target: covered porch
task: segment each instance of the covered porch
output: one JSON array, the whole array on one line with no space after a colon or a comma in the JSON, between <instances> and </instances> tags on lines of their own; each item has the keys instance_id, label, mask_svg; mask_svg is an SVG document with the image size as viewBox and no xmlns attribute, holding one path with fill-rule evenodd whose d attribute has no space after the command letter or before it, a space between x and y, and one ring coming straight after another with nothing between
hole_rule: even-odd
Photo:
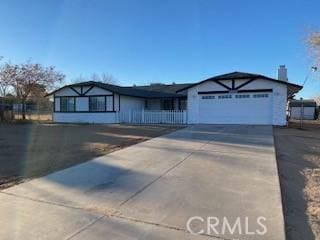
<instances>
[{"instance_id":1,"label":"covered porch","mask_svg":"<svg viewBox=\"0 0 320 240\"><path fill-rule=\"evenodd\" d=\"M187 110L186 112L187 104L187 100L186 96L181 98L159 98L145 99L145 105L143 109L133 109L125 111L120 111L116 113L116 118L118 123L135 124L175 124L179 125L187 123Z\"/></svg>"},{"instance_id":2,"label":"covered porch","mask_svg":"<svg viewBox=\"0 0 320 240\"><path fill-rule=\"evenodd\" d=\"M185 97L181 98L166 98L150 99L146 99L145 102L145 110L186 110L187 108L187 98Z\"/></svg>"}]
</instances>

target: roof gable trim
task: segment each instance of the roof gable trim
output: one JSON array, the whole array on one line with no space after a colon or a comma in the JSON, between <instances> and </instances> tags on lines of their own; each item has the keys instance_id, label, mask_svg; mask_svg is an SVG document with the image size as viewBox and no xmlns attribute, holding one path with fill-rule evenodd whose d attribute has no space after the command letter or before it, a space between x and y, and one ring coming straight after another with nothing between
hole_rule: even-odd
<instances>
[{"instance_id":1,"label":"roof gable trim","mask_svg":"<svg viewBox=\"0 0 320 240\"><path fill-rule=\"evenodd\" d=\"M84 82L82 83L78 83L64 86L46 95L47 96L48 96L52 95L61 90L66 88L70 88L75 90L74 87L89 87L82 95L86 95L91 89L95 87L115 93L121 95L125 96L129 96L139 98L149 99L168 98L178 98L183 97L185 96L177 93L170 93L154 91L145 90L139 89L135 89L131 87L122 87L114 85L101 83L97 82ZM81 95L81 94L76 91L77 95Z\"/></svg>"},{"instance_id":2,"label":"roof gable trim","mask_svg":"<svg viewBox=\"0 0 320 240\"><path fill-rule=\"evenodd\" d=\"M250 83L255 80L260 79L268 80L274 82L274 83L283 84L297 88L299 90L303 89L302 88L302 86L295 84L271 78L261 75L248 74L248 76L242 76L236 77L238 76L232 77L233 76L227 77L220 77L218 76L210 78L204 80L186 87L179 90L176 92L178 93L180 92L196 86L209 81L212 81L217 83L220 80L235 80L248 79L248 81L242 85L242 84L235 88L238 89L239 89Z\"/></svg>"}]
</instances>

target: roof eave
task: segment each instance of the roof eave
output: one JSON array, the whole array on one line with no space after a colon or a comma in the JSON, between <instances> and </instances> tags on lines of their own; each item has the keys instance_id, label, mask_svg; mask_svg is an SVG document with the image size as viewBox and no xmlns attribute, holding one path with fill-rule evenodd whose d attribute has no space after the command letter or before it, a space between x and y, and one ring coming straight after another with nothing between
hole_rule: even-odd
<instances>
[{"instance_id":1,"label":"roof eave","mask_svg":"<svg viewBox=\"0 0 320 240\"><path fill-rule=\"evenodd\" d=\"M47 97L55 94L56 92L68 87L85 86L93 86L104 89L105 90L111 91L117 94L124 96L134 97L141 98L150 99L169 98L176 98L185 97L184 95L180 94L173 94L163 93L163 95L155 96L144 96L143 93L141 95L137 94L132 94L124 93L115 89L112 89L100 84L98 84L94 82L85 82L85 84L79 83L67 85L53 91L45 95L45 97ZM161 94L161 92L152 91L144 90L145 91L151 93Z\"/></svg>"},{"instance_id":2,"label":"roof eave","mask_svg":"<svg viewBox=\"0 0 320 240\"><path fill-rule=\"evenodd\" d=\"M298 85L292 84L288 84L287 87L288 85L287 90L287 96L288 98L292 97L292 96L300 91L303 87Z\"/></svg>"}]
</instances>

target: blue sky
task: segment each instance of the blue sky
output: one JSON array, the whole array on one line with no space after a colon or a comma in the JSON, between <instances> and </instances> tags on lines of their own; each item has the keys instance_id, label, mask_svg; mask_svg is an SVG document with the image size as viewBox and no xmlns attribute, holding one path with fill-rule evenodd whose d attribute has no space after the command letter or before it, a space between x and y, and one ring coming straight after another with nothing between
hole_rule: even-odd
<instances>
[{"instance_id":1,"label":"blue sky","mask_svg":"<svg viewBox=\"0 0 320 240\"><path fill-rule=\"evenodd\" d=\"M146 84L153 82L172 83L195 82L214 75L234 71L243 71L264 74L275 78L278 64L286 64L290 81L298 84L302 83L313 62L309 56L303 41L306 35L311 29L320 29L320 19L319 15L320 1L316 0L301 1L289 0L219 0L191 0L86 0L47 1L37 0L3 0L0 4L0 55L13 62L19 63L31 58L35 62L39 62L45 65L54 65L67 76L66 82L69 82L81 74L90 76L93 72L99 73L106 72L113 75L121 85ZM311 77L300 96L309 97L320 94L320 79Z\"/></svg>"}]
</instances>

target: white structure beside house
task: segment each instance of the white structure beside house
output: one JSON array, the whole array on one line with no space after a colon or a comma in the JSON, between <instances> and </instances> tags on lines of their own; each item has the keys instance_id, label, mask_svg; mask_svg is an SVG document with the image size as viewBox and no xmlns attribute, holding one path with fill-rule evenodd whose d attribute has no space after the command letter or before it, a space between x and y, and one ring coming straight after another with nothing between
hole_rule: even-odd
<instances>
[{"instance_id":1,"label":"white structure beside house","mask_svg":"<svg viewBox=\"0 0 320 240\"><path fill-rule=\"evenodd\" d=\"M216 76L194 84L175 84L169 85L159 84L147 86L131 87L123 87L90 81L65 86L49 94L54 96L54 104L53 121L60 122L117 123L121 122L138 123L162 123L215 124L249 124L286 125L286 113L288 98L298 91L303 87L287 82L285 66L280 66L278 74L279 79L270 78L262 75L239 72L235 72Z\"/></svg>"},{"instance_id":2,"label":"white structure beside house","mask_svg":"<svg viewBox=\"0 0 320 240\"><path fill-rule=\"evenodd\" d=\"M312 120L316 119L316 113L317 105L315 101L313 100L290 100L289 104L290 118L293 119L298 119L300 120L301 118L305 120Z\"/></svg>"}]
</instances>

